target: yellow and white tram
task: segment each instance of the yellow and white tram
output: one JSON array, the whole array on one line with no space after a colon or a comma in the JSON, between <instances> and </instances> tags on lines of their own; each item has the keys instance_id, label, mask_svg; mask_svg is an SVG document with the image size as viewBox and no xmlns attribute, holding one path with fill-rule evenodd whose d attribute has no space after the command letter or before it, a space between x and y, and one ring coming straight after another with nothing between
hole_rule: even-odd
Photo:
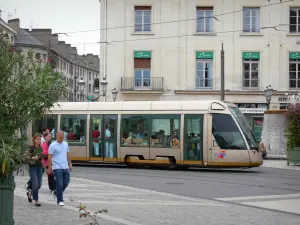
<instances>
[{"instance_id":1,"label":"yellow and white tram","mask_svg":"<svg viewBox=\"0 0 300 225\"><path fill-rule=\"evenodd\" d=\"M262 153L258 151L258 145L246 119L237 107L232 103L220 101L127 101L123 102L61 102L51 109L51 113L27 127L26 133L29 137L47 127L53 134L62 129L65 133L65 139L69 144L73 162L97 163L101 162L127 164L157 165L205 167L257 167L263 164Z\"/></svg>"}]
</instances>

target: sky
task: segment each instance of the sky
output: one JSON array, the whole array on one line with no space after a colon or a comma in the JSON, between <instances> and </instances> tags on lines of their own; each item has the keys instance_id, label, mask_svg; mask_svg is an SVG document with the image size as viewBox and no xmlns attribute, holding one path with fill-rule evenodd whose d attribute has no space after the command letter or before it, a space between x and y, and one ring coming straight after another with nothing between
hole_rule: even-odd
<instances>
[{"instance_id":1,"label":"sky","mask_svg":"<svg viewBox=\"0 0 300 225\"><path fill-rule=\"evenodd\" d=\"M11 19L20 18L20 28L37 28L42 29L51 28L53 33L65 33L77 31L96 30L87 32L73 33L68 34L68 36L60 34L58 39L77 47L78 53L81 54L86 54L90 53L99 55L99 50L100 44L96 43L100 41L100 4L99 0L20 0L0 0L0 9L2 10L1 17L6 23L9 17Z\"/></svg>"}]
</instances>

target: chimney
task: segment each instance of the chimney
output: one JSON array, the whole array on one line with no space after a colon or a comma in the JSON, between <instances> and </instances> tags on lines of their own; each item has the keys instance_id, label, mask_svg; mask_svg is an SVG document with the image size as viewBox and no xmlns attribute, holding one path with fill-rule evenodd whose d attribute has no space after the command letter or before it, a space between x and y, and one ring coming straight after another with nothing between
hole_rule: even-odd
<instances>
[{"instance_id":1,"label":"chimney","mask_svg":"<svg viewBox=\"0 0 300 225\"><path fill-rule=\"evenodd\" d=\"M20 35L20 20L17 18L15 19L8 20L8 24L11 28L17 32L17 37L21 36Z\"/></svg>"}]
</instances>

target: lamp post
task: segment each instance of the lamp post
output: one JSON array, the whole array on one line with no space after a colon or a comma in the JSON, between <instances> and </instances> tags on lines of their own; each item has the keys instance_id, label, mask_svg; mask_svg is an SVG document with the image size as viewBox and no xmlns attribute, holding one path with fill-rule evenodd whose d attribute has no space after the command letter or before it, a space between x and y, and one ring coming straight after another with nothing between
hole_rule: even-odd
<instances>
[{"instance_id":1,"label":"lamp post","mask_svg":"<svg viewBox=\"0 0 300 225\"><path fill-rule=\"evenodd\" d=\"M97 78L94 82L94 86L93 93L97 96L92 96L92 99L89 98L90 100L95 101L99 99L102 95L105 99L107 91L107 87L108 81L107 83L106 79L101 80L100 83L102 91L102 93L100 93L99 85L99 81ZM88 98L83 92L84 92L84 87L86 86L86 82L82 79L84 78L80 78L80 79L78 82L80 94L82 96L84 96ZM116 97L118 93L115 87L112 91L114 102L116 98ZM106 102L106 99L105 100Z\"/></svg>"},{"instance_id":2,"label":"lamp post","mask_svg":"<svg viewBox=\"0 0 300 225\"><path fill-rule=\"evenodd\" d=\"M118 92L115 87L113 90L112 88L112 94L114 102L115 101L117 97Z\"/></svg>"},{"instance_id":3,"label":"lamp post","mask_svg":"<svg viewBox=\"0 0 300 225\"><path fill-rule=\"evenodd\" d=\"M270 107L270 104L272 96L274 90L271 86L270 84L268 87L267 85L265 91L264 89L264 93L267 103L267 109L271 108Z\"/></svg>"}]
</instances>

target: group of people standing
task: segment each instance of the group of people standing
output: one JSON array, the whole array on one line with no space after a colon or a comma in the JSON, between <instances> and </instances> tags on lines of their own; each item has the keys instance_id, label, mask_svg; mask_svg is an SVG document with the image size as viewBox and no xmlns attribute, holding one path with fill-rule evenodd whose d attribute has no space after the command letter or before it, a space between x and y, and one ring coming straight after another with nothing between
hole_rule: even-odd
<instances>
[{"instance_id":1,"label":"group of people standing","mask_svg":"<svg viewBox=\"0 0 300 225\"><path fill-rule=\"evenodd\" d=\"M72 165L69 154L69 148L68 143L64 141L64 132L59 130L56 134L56 141L52 142L52 135L48 129L43 129L43 135L38 134L33 136L32 145L28 151L26 151L26 155L27 161L29 165L29 172L30 178L27 184L27 196L30 203L34 200L36 206L38 207L42 205L39 201L39 190L42 185L42 178L45 170L48 176L48 185L51 192L56 195L57 199L57 204L60 206L64 206L63 193L68 185L70 181L70 171L72 171Z\"/></svg>"}]
</instances>

